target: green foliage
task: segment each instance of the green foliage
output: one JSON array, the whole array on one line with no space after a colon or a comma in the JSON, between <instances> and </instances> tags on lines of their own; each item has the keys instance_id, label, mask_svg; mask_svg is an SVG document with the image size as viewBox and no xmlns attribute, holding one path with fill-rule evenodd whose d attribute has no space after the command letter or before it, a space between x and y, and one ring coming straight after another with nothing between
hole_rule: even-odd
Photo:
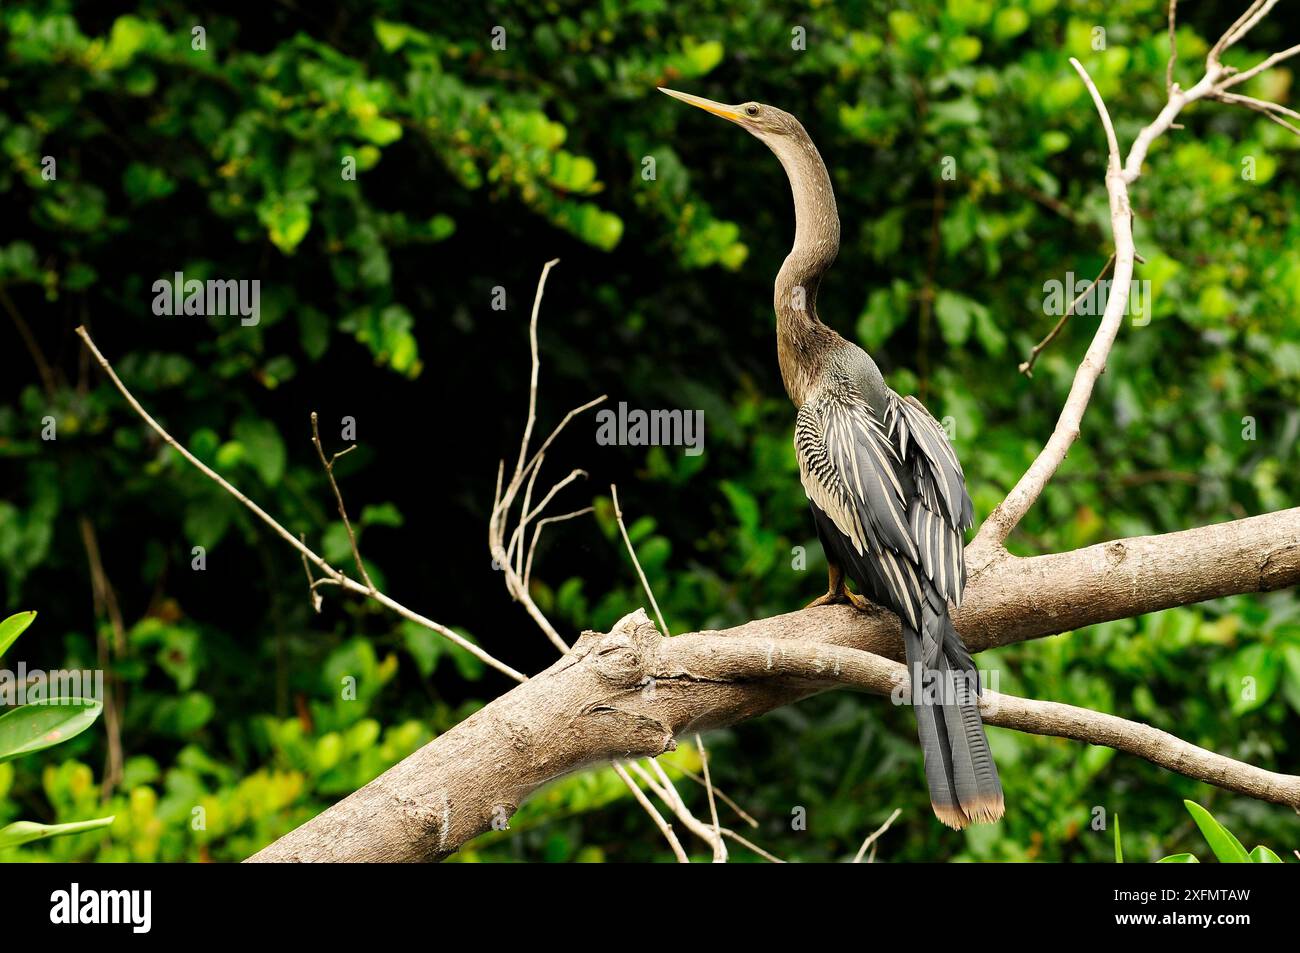
<instances>
[{"instance_id":1,"label":"green foliage","mask_svg":"<svg viewBox=\"0 0 1300 953\"><path fill-rule=\"evenodd\" d=\"M1253 858L1230 831L1220 823L1202 806L1187 799L1184 804L1219 862L1230 863L1251 863Z\"/></svg>"},{"instance_id":2,"label":"green foliage","mask_svg":"<svg viewBox=\"0 0 1300 953\"><path fill-rule=\"evenodd\" d=\"M102 713L102 702L92 700L57 698L25 703L0 714L0 770L9 762L69 740L87 729ZM89 832L109 826L116 819L111 816L52 825L20 821L0 827L0 852L35 841ZM35 619L36 611L27 611L14 614L0 621L0 655L13 644ZM0 774L0 802L10 780Z\"/></svg>"},{"instance_id":3,"label":"green foliage","mask_svg":"<svg viewBox=\"0 0 1300 953\"><path fill-rule=\"evenodd\" d=\"M70 739L88 728L102 713L102 704L97 701L78 699L61 699L56 702L46 702L26 704L0 715L0 763L28 755Z\"/></svg>"},{"instance_id":4,"label":"green foliage","mask_svg":"<svg viewBox=\"0 0 1300 953\"><path fill-rule=\"evenodd\" d=\"M1217 860L1224 863L1282 863L1281 858L1265 845L1259 845L1247 853L1239 840L1205 808L1192 800L1184 800L1184 804ZM1199 863L1199 859L1193 854L1185 852L1166 856L1159 859L1158 863ZM1123 863L1119 818L1116 814L1114 839L1116 863Z\"/></svg>"},{"instance_id":5,"label":"green foliage","mask_svg":"<svg viewBox=\"0 0 1300 953\"><path fill-rule=\"evenodd\" d=\"M27 611L13 614L0 622L0 658L12 646L17 639L30 625L36 617L36 611Z\"/></svg>"},{"instance_id":6,"label":"green foliage","mask_svg":"<svg viewBox=\"0 0 1300 953\"><path fill-rule=\"evenodd\" d=\"M9 855L31 860L236 860L248 855L474 712L510 684L432 633L322 585L314 613L298 556L151 433L81 356L71 329L88 322L129 388L189 449L343 569L352 551L310 439L309 413L318 411L327 455L356 443L336 468L370 574L385 590L529 673L554 660L529 619L509 601L481 543L498 460L512 457L528 395L526 322L540 265L560 256L542 309L540 433L595 393L636 407L704 410L706 450L597 446L583 417L550 450L538 488L579 466L596 490L566 489L553 513L595 502L595 517L548 526L537 550L532 595L567 639L608 625L643 600L602 489L615 481L638 555L673 631L721 627L799 607L824 590L824 570L790 444L793 416L773 360L771 286L793 231L781 165L753 138L654 92L662 84L729 102L769 101L799 116L830 165L844 228L839 258L818 293L822 318L872 351L894 388L919 395L950 428L981 517L1004 496L1049 434L1096 316L1072 317L1026 379L1015 367L1058 319L1044 308L1047 282L1092 279L1109 255L1102 130L1067 57L1079 56L1094 77L1126 142L1161 108L1168 51L1163 0L815 4L491 3L471 12L441 4L342 2L328 18L271 4L254 19L209 11L197 49L189 7L166 0L111 10L75 0L11 0L1 6L0 322L28 328L47 375L19 332L6 339L0 415L0 579L6 604L42 606L41 664L106 668L122 697L123 777L104 791L105 731L0 766L0 824L24 814L52 827L111 812L117 819L101 834L26 842ZM1200 102L1153 149L1132 197L1151 311L1123 328L1070 457L1011 543L1022 554L1060 550L1286 508L1300 492L1300 281L1297 140L1256 113ZM709 738L714 779L760 822L747 836L789 860L843 860L898 806L904 813L879 844L883 860L1109 860L1120 844L1090 822L1123 809L1130 861L1189 849L1196 834L1169 793L1198 799L1251 842L1295 843L1294 815L1207 788L1105 749L991 729L1010 809L1004 822L953 834L931 819L910 712L836 692ZM981 655L1003 690L1116 712L1265 768L1290 771L1300 740L1300 601L1276 592L1169 610ZM599 770L558 781L472 850L472 859L666 860L667 848L615 778ZM181 271L188 280L260 279L260 320L152 314L152 283ZM1209 4L1180 10L1176 79L1192 82L1221 18ZM1238 68L1293 43L1280 17L1228 52ZM92 528L123 621L93 596L84 526ZM1294 106L1288 68L1255 77L1241 91ZM688 778L678 787L699 808L702 794Z\"/></svg>"}]
</instances>

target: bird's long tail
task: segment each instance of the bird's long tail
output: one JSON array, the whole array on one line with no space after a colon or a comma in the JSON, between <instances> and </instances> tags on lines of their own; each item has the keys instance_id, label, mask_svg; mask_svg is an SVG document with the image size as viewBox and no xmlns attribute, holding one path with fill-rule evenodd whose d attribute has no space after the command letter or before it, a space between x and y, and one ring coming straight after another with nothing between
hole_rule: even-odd
<instances>
[{"instance_id":1,"label":"bird's long tail","mask_svg":"<svg viewBox=\"0 0 1300 953\"><path fill-rule=\"evenodd\" d=\"M973 822L992 822L1002 817L1004 809L1003 793L978 708L979 681L975 664L949 619L946 603L934 593L935 598L923 602L921 633L905 624L903 630L909 677L914 681L912 694L932 805L937 817L946 825L959 830Z\"/></svg>"}]
</instances>

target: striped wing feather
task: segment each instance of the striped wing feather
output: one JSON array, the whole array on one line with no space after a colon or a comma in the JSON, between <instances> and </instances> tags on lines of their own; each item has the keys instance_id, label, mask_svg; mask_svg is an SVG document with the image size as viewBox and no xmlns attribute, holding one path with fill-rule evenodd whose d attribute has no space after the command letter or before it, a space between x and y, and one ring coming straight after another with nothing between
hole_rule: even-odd
<instances>
[{"instance_id":1,"label":"striped wing feather","mask_svg":"<svg viewBox=\"0 0 1300 953\"><path fill-rule=\"evenodd\" d=\"M971 525L972 511L961 468L941 426L917 400L890 393L880 420L860 395L847 387L806 403L799 411L795 433L795 447L806 495L840 533L855 581L884 591L872 593L917 628L924 594L917 573L924 573L942 597L959 605L965 580L962 531Z\"/></svg>"},{"instance_id":2,"label":"striped wing feather","mask_svg":"<svg viewBox=\"0 0 1300 953\"><path fill-rule=\"evenodd\" d=\"M901 456L911 464L916 494L909 506L909 521L914 539L921 553L920 565L942 596L956 605L961 605L966 581L963 532L973 524L973 509L961 466L942 426L914 396L900 398L891 393L892 398L886 412L887 424L897 436Z\"/></svg>"}]
</instances>

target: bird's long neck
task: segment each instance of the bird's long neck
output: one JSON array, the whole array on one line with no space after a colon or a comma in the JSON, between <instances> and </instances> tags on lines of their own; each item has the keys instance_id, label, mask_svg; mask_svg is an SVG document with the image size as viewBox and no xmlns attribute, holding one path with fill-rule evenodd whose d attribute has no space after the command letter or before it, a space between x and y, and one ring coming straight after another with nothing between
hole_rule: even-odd
<instances>
[{"instance_id":1,"label":"bird's long neck","mask_svg":"<svg viewBox=\"0 0 1300 953\"><path fill-rule=\"evenodd\" d=\"M777 319L778 358L787 392L797 406L801 406L821 371L825 353L839 338L821 323L816 310L816 300L821 277L836 257L839 246L840 226L832 185L826 166L810 139L803 137L782 139L769 144L787 172L793 194L796 222L794 245L783 263L775 282L774 303Z\"/></svg>"}]
</instances>

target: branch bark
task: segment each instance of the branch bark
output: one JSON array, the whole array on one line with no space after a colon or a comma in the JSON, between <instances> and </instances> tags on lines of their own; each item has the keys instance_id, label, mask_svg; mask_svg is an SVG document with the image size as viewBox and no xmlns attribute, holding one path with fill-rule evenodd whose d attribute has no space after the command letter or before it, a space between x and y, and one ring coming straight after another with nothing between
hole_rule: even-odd
<instances>
[{"instance_id":1,"label":"branch bark","mask_svg":"<svg viewBox=\"0 0 1300 953\"><path fill-rule=\"evenodd\" d=\"M846 606L828 606L759 620L719 632L699 632L664 640L642 611L628 616L608 634L584 633L570 653L543 672L494 701L377 779L255 855L250 861L425 861L442 859L473 837L506 819L529 794L548 781L600 760L657 755L673 748L678 735L731 725L841 684L887 693L903 674L896 616L888 613L865 614ZM1060 554L1027 558L1006 555L986 566L969 584L967 598L954 621L974 652L1169 607L1239 593L1276 589L1300 583L1300 514L1300 508L1182 532L1121 540ZM1186 775L1266 800L1300 807L1300 779L1266 772L1192 746L1154 728L1083 709L989 693L988 723L1116 747Z\"/></svg>"}]
</instances>

